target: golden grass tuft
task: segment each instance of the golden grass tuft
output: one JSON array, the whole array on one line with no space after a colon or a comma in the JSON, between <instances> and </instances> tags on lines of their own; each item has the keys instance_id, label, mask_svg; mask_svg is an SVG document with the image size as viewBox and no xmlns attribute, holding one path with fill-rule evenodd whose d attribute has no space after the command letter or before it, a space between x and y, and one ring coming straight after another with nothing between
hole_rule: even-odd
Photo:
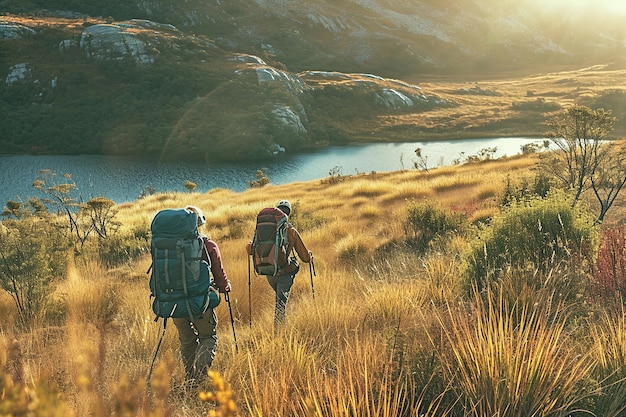
<instances>
[{"instance_id":1,"label":"golden grass tuft","mask_svg":"<svg viewBox=\"0 0 626 417\"><path fill-rule=\"evenodd\" d=\"M371 198L390 193L392 192L393 185L390 182L366 179L360 179L355 181L345 183L349 186L346 197L367 197Z\"/></svg>"},{"instance_id":2,"label":"golden grass tuft","mask_svg":"<svg viewBox=\"0 0 626 417\"><path fill-rule=\"evenodd\" d=\"M589 354L580 355L574 349L566 331L567 316L563 313L551 311L551 303L544 303L516 305L507 303L497 290L489 289L486 294L473 297L473 314L468 315L449 306L447 319L440 322L450 345L451 357L442 359L447 372L458 377L458 388L466 402L465 409L468 414L477 416L498 415L504 408L510 416L544 415L566 413L582 401L588 394L580 383L590 374L595 365Z\"/></svg>"},{"instance_id":3,"label":"golden grass tuft","mask_svg":"<svg viewBox=\"0 0 626 417\"><path fill-rule=\"evenodd\" d=\"M621 416L626 409L624 402L626 395L626 315L623 305L613 310L602 311L599 323L589 323L590 337L592 345L591 350L593 356L597 363L598 375L601 379L598 389L604 399L601 403L600 412L607 416Z\"/></svg>"},{"instance_id":4,"label":"golden grass tuft","mask_svg":"<svg viewBox=\"0 0 626 417\"><path fill-rule=\"evenodd\" d=\"M85 323L93 323L99 325L103 325L109 322L116 316L119 300L114 283L107 279L108 273L103 266L95 262L90 262L78 268L72 260L68 263L67 280L60 285L57 292L62 297L67 309L68 320L72 322Z\"/></svg>"},{"instance_id":5,"label":"golden grass tuft","mask_svg":"<svg viewBox=\"0 0 626 417\"><path fill-rule=\"evenodd\" d=\"M442 305L462 298L462 287L461 278L459 272L459 260L455 257L451 257L447 254L437 252L428 256L423 260L424 278L424 282L430 302L436 305Z\"/></svg>"},{"instance_id":6,"label":"golden grass tuft","mask_svg":"<svg viewBox=\"0 0 626 417\"><path fill-rule=\"evenodd\" d=\"M15 304L15 302L7 292L1 290L0 295L0 317L3 317L3 319L0 323L0 335L4 332L9 332L11 333L15 330L13 324L17 319L17 315L18 313Z\"/></svg>"},{"instance_id":7,"label":"golden grass tuft","mask_svg":"<svg viewBox=\"0 0 626 417\"><path fill-rule=\"evenodd\" d=\"M485 183L478 186L475 192L476 199L484 200L494 198L498 196L502 191L505 185L492 182L488 182L490 183Z\"/></svg>"},{"instance_id":8,"label":"golden grass tuft","mask_svg":"<svg viewBox=\"0 0 626 417\"><path fill-rule=\"evenodd\" d=\"M335 245L337 256L343 260L356 260L361 257L367 257L377 248L377 240L373 237L366 235L358 235L348 234L348 235L339 240Z\"/></svg>"},{"instance_id":9,"label":"golden grass tuft","mask_svg":"<svg viewBox=\"0 0 626 417\"><path fill-rule=\"evenodd\" d=\"M428 198L434 196L434 191L431 187L428 181L422 180L414 180L416 181L402 183L395 186L393 192L385 196L383 196L381 201L384 203L388 202L410 200L412 199L417 200Z\"/></svg>"},{"instance_id":10,"label":"golden grass tuft","mask_svg":"<svg viewBox=\"0 0 626 417\"><path fill-rule=\"evenodd\" d=\"M359 208L358 212L359 212L360 216L367 219L376 219L380 217L384 212L380 207L372 205L366 205L366 206Z\"/></svg>"},{"instance_id":11,"label":"golden grass tuft","mask_svg":"<svg viewBox=\"0 0 626 417\"><path fill-rule=\"evenodd\" d=\"M458 190L462 188L475 185L483 181L479 176L469 174L471 175L459 175L443 176L433 179L430 183L431 188L436 192L440 192Z\"/></svg>"}]
</instances>

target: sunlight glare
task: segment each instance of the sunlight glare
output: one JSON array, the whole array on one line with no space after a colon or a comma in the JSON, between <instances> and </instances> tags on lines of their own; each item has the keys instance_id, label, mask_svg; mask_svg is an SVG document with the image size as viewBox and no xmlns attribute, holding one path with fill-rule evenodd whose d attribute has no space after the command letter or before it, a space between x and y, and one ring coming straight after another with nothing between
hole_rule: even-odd
<instances>
[{"instance_id":1,"label":"sunlight glare","mask_svg":"<svg viewBox=\"0 0 626 417\"><path fill-rule=\"evenodd\" d=\"M544 3L544 5L549 4L550 7L555 8L563 8L563 10L568 10L580 12L586 12L590 11L601 12L612 14L626 15L626 1L622 0L553 0L549 3Z\"/></svg>"}]
</instances>

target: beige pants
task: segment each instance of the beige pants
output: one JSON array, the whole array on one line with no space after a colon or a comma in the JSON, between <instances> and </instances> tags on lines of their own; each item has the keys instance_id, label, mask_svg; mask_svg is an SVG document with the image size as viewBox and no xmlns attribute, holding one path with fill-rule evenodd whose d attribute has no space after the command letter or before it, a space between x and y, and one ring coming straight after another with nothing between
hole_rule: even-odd
<instances>
[{"instance_id":1,"label":"beige pants","mask_svg":"<svg viewBox=\"0 0 626 417\"><path fill-rule=\"evenodd\" d=\"M216 353L217 337L216 329L217 325L217 318L213 309L209 309L204 314L194 317L194 324L187 318L174 318L172 319L178 330L179 338L181 345L181 354L186 374L186 378L191 379L202 379L207 377L207 371L211 366Z\"/></svg>"}]
</instances>

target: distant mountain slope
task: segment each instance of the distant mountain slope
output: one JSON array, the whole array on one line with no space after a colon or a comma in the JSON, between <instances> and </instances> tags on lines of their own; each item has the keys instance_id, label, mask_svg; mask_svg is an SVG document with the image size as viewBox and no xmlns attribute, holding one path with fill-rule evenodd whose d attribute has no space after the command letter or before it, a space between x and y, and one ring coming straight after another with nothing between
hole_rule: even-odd
<instances>
[{"instance_id":1,"label":"distant mountain slope","mask_svg":"<svg viewBox=\"0 0 626 417\"><path fill-rule=\"evenodd\" d=\"M446 136L473 134L438 125L419 133L406 127L394 129L389 120L405 115L414 119L424 112L458 107L459 103L454 93L445 97L404 80L445 75L459 80L498 77L504 72L528 73L542 69L624 61L624 34L618 19L562 19L556 10L548 14L534 14L525 7L530 1L462 0L454 2L403 0L310 1L298 0L185 0L102 1L90 0L0 0L0 47L0 153L96 153L156 156L169 159L236 160L262 158L285 151L290 152L317 146L367 140L408 140L429 133ZM525 133L539 134L533 121ZM556 106L542 106L543 111L554 111Z\"/></svg>"},{"instance_id":2,"label":"distant mountain slope","mask_svg":"<svg viewBox=\"0 0 626 417\"><path fill-rule=\"evenodd\" d=\"M387 77L399 77L427 72L462 74L503 70L516 70L522 67L550 64L575 64L582 67L600 62L624 62L626 33L623 27L624 16L598 13L599 7L583 13L564 2L481 0L435 1L431 0L348 0L336 1L314 0L153 0L134 1L112 0L105 2L94 0L25 0L15 2L0 0L0 9L24 13L39 9L69 11L95 17L110 17L114 20L145 19L174 25L181 31L209 36L219 46L232 51L250 53L264 58L273 57L295 72L312 69L375 73Z\"/></svg>"}]
</instances>

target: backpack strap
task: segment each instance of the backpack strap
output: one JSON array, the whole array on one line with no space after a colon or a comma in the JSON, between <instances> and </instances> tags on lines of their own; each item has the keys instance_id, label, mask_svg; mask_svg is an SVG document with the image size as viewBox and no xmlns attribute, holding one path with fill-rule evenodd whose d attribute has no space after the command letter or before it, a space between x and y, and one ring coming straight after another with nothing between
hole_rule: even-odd
<instances>
[{"instance_id":1,"label":"backpack strap","mask_svg":"<svg viewBox=\"0 0 626 417\"><path fill-rule=\"evenodd\" d=\"M206 256L209 269L210 279L209 293L211 291L210 287L214 287L215 282L213 278L214 278L212 273L211 270L211 266L212 264L209 253L204 241L204 237L203 236L199 236L200 244L202 245L203 251L203 252ZM207 296L207 299L202 311L203 311L204 314L209 307L210 301L210 296Z\"/></svg>"},{"instance_id":2,"label":"backpack strap","mask_svg":"<svg viewBox=\"0 0 626 417\"><path fill-rule=\"evenodd\" d=\"M189 299L186 278L186 267L187 269L185 258L185 254L184 249L181 253L182 280L183 285L183 289L185 297L185 301L189 316L191 323L195 322L193 316L191 312L191 308L189 303ZM173 315L173 310L172 313Z\"/></svg>"},{"instance_id":3,"label":"backpack strap","mask_svg":"<svg viewBox=\"0 0 626 417\"><path fill-rule=\"evenodd\" d=\"M198 238L202 247L203 252L206 256L206 259L209 266L209 272L211 272L210 267L211 269L212 263L212 262L207 248L204 241L204 237L203 236L199 236L199 238Z\"/></svg>"}]
</instances>

